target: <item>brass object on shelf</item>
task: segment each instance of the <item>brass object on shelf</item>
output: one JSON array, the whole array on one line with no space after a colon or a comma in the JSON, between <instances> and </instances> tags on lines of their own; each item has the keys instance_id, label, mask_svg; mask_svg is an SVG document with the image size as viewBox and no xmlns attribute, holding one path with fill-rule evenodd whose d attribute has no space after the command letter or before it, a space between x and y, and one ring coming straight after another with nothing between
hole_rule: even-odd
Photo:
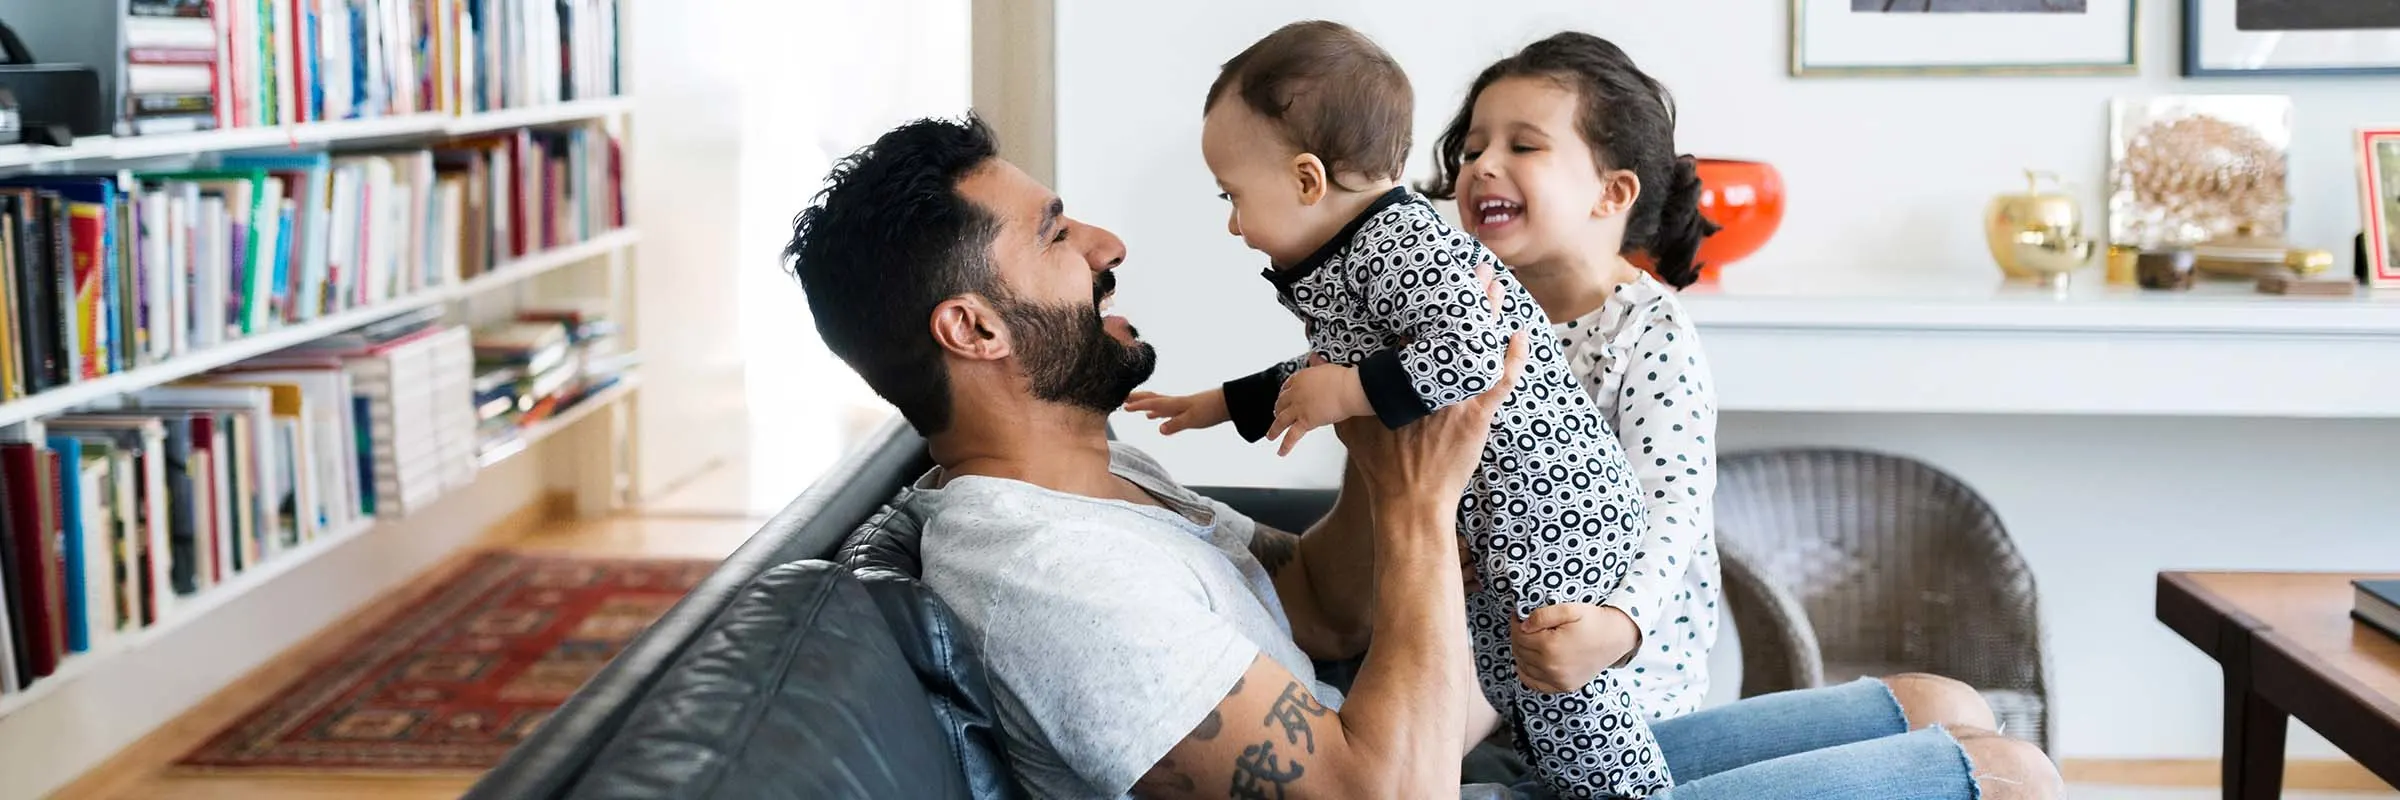
<instances>
[{"instance_id":1,"label":"brass object on shelf","mask_svg":"<svg viewBox=\"0 0 2400 800\"><path fill-rule=\"evenodd\" d=\"M2083 234L2081 205L2065 191L2042 191L2041 183L2045 178L2057 183L2057 174L2027 169L2027 191L2000 195L1994 198L1986 209L1985 228L1988 249L2004 273L2012 279L2030 280L2053 286L2063 286L2070 274L2087 266L2099 243Z\"/></svg>"},{"instance_id":2,"label":"brass object on shelf","mask_svg":"<svg viewBox=\"0 0 2400 800\"><path fill-rule=\"evenodd\" d=\"M2106 283L2114 285L2138 285L2138 263L2140 252L2139 248L2128 245L2111 245L2107 251L2106 274Z\"/></svg>"},{"instance_id":3,"label":"brass object on shelf","mask_svg":"<svg viewBox=\"0 0 2400 800\"><path fill-rule=\"evenodd\" d=\"M2315 249L2292 249L2286 253L2283 266L2294 274L2304 277L2316 275L2330 270L2334 262L2334 257L2330 251Z\"/></svg>"}]
</instances>

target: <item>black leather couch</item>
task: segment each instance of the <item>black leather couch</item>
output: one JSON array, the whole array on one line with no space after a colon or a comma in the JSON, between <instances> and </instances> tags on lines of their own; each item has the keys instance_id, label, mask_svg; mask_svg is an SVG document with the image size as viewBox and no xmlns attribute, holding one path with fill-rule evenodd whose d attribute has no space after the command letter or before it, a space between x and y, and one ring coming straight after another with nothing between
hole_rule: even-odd
<instances>
[{"instance_id":1,"label":"black leather couch","mask_svg":"<svg viewBox=\"0 0 2400 800\"><path fill-rule=\"evenodd\" d=\"M917 582L916 521L893 511L888 501L931 466L918 436L895 421L775 517L575 695L465 795L474 800L733 798L1007 798L1022 797L1005 761L982 666L946 608ZM1203 488L1198 489L1277 528L1302 530L1331 504L1331 491Z\"/></svg>"}]
</instances>

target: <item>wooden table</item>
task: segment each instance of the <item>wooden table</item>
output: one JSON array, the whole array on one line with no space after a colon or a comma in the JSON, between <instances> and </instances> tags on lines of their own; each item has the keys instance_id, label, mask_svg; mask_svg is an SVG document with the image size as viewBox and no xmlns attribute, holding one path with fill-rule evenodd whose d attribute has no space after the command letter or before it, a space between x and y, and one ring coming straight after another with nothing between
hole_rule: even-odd
<instances>
[{"instance_id":1,"label":"wooden table","mask_svg":"<svg viewBox=\"0 0 2400 800\"><path fill-rule=\"evenodd\" d=\"M2225 798L2272 798L2281 796L2287 718L2299 718L2389 784L2400 785L2400 641L2349 617L2354 595L2352 580L2400 578L2396 575L2312 573L2161 572L2158 579L2156 614L2159 620L2220 663L2224 677L2223 789Z\"/></svg>"}]
</instances>

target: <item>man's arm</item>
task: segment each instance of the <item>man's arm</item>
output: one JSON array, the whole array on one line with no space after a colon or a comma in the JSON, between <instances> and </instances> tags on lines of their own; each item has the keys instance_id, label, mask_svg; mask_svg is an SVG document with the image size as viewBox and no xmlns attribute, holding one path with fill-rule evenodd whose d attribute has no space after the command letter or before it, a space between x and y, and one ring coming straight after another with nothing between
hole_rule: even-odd
<instances>
[{"instance_id":1,"label":"man's arm","mask_svg":"<svg viewBox=\"0 0 2400 800\"><path fill-rule=\"evenodd\" d=\"M1390 589L1375 602L1371 625L1380 635L1339 713L1318 703L1307 686L1269 659L1257 657L1226 698L1146 774L1138 786L1150 797L1417 797L1456 791L1470 699L1476 694L1464 620L1465 608L1455 544L1457 502L1489 430L1490 415L1523 363L1524 345L1520 335L1511 342L1502 381L1492 390L1397 431L1388 431L1375 419L1341 422L1340 433L1358 466L1357 483L1372 503L1375 583Z\"/></svg>"},{"instance_id":2,"label":"man's arm","mask_svg":"<svg viewBox=\"0 0 2400 800\"><path fill-rule=\"evenodd\" d=\"M1374 570L1369 568L1375 553L1370 513L1363 488L1358 485L1355 468L1346 464L1343 485L1330 512L1301 536L1258 524L1249 548L1271 576L1298 644L1305 653L1321 661L1354 658L1365 651L1371 633L1375 594Z\"/></svg>"},{"instance_id":3,"label":"man's arm","mask_svg":"<svg viewBox=\"0 0 2400 800\"><path fill-rule=\"evenodd\" d=\"M1395 520L1376 571L1395 586L1410 587L1376 616L1381 628L1392 632L1368 658L1340 713L1319 704L1310 687L1265 655L1258 656L1230 694L1134 787L1137 797L1270 797L1274 798L1419 796L1427 787L1457 786L1465 697L1475 691L1467 666L1463 595L1459 592L1451 513L1415 513ZM1413 544L1389 542L1402 536L1418 540Z\"/></svg>"}]
</instances>

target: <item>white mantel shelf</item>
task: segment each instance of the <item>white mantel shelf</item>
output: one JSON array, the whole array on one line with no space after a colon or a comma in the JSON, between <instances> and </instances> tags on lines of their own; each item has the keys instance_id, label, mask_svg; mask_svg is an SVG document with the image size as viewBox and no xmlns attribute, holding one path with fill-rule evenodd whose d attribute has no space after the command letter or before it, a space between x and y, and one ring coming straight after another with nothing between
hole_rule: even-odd
<instances>
[{"instance_id":1,"label":"white mantel shelf","mask_svg":"<svg viewBox=\"0 0 2400 800\"><path fill-rule=\"evenodd\" d=\"M2103 285L2087 276L2063 293L1991 278L1816 278L1790 273L1749 278L1736 270L1721 284L1688 288L1681 299L1702 332L1725 411L2140 415L2319 418L2400 418L2400 292L2361 293L2348 297L2275 296L2254 292L2247 283L2205 283L2189 292L2161 292Z\"/></svg>"}]
</instances>

